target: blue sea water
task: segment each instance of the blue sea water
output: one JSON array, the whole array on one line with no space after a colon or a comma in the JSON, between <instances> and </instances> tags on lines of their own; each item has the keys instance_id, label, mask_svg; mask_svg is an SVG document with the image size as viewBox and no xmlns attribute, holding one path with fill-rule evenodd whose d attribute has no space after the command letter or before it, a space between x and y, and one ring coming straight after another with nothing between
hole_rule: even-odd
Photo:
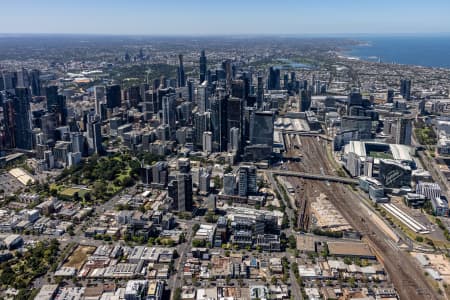
<instances>
[{"instance_id":1,"label":"blue sea water","mask_svg":"<svg viewBox=\"0 0 450 300\"><path fill-rule=\"evenodd\" d=\"M363 44L351 48L346 54L353 57L358 57L364 60L379 61L386 63L394 63L432 67L441 67L450 68L450 35L444 35L440 36L406 36L374 37L366 37L356 38Z\"/></svg>"}]
</instances>

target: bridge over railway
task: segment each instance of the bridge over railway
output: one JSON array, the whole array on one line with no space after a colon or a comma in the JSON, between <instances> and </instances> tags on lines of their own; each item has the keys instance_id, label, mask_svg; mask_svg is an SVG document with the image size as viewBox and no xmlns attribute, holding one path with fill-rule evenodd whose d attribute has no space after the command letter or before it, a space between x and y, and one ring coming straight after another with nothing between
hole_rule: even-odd
<instances>
[{"instance_id":1,"label":"bridge over railway","mask_svg":"<svg viewBox=\"0 0 450 300\"><path fill-rule=\"evenodd\" d=\"M270 173L274 175L285 176L299 177L307 179L326 181L333 182L337 182L347 184L358 184L358 180L356 179L349 178L345 177L334 176L330 175L314 174L302 172L298 172L282 170L265 170L265 172Z\"/></svg>"},{"instance_id":2,"label":"bridge over railway","mask_svg":"<svg viewBox=\"0 0 450 300\"><path fill-rule=\"evenodd\" d=\"M274 130L280 132L283 134L289 134L303 136L316 136L320 138L325 140L332 141L333 139L325 134L321 133L323 132L315 131L310 131L294 130L277 128Z\"/></svg>"}]
</instances>

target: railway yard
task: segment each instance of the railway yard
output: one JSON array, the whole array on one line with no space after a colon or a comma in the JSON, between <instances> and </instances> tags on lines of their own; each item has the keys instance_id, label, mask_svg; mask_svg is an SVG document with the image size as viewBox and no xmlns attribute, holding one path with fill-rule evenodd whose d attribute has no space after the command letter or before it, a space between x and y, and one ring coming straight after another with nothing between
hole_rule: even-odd
<instances>
[{"instance_id":1,"label":"railway yard","mask_svg":"<svg viewBox=\"0 0 450 300\"><path fill-rule=\"evenodd\" d=\"M396 235L390 227L372 213L370 209L364 205L360 194L354 191L350 185L320 180L312 180L295 177L286 177L289 183L287 185L291 198L295 200L295 209L297 213L297 228L305 232L311 230L313 223L316 218L313 213L313 202L323 195L331 202L340 215L344 217L353 230L362 234L362 238L374 252L379 260L383 263L388 274L402 299L441 299L442 297L426 276L414 258L403 250L410 241ZM300 161L289 161L282 165L282 169L287 171L304 172L326 175L338 175L339 172L329 153L327 141L321 140L317 137L296 135L294 138L291 134L286 149L287 155L292 156L301 149ZM420 230L426 230L418 224L413 224ZM388 207L398 213L395 208ZM408 218L405 222L412 222Z\"/></svg>"}]
</instances>

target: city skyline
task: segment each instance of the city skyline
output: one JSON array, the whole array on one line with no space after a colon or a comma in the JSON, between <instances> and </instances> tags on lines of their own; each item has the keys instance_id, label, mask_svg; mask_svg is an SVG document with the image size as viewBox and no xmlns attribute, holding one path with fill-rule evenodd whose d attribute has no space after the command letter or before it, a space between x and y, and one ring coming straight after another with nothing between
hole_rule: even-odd
<instances>
[{"instance_id":1,"label":"city skyline","mask_svg":"<svg viewBox=\"0 0 450 300\"><path fill-rule=\"evenodd\" d=\"M433 0L426 3L419 1L390 1L384 0L371 3L357 3L351 0L335 2L329 0L318 3L311 2L285 1L275 4L268 1L247 1L243 3L233 0L222 3L211 3L203 0L188 4L177 1L166 3L137 0L121 4L101 0L94 3L84 0L71 3L48 0L36 2L28 0L22 0L2 4L2 9L7 12L0 21L0 25L3 33L22 34L30 33L67 34L159 35L261 35L283 34L292 35L400 34L424 34L447 33L450 26L446 13L450 8L450 3L440 0ZM19 17L22 22L16 22Z\"/></svg>"}]
</instances>

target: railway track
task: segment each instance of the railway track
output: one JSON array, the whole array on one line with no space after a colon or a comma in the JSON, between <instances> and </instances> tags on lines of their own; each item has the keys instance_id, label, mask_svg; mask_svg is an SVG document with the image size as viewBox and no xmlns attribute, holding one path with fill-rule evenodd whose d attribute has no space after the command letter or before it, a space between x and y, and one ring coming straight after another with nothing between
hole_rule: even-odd
<instances>
[{"instance_id":1,"label":"railway track","mask_svg":"<svg viewBox=\"0 0 450 300\"><path fill-rule=\"evenodd\" d=\"M409 254L401 250L393 244L388 243L389 238L371 219L368 212L362 209L358 209L361 201L360 196L355 193L345 185L332 182L328 183L326 182L303 179L297 179L297 184L303 184L305 191L305 199L313 199L310 197L316 197L321 192L326 194L338 210L354 229L364 234L364 239L376 254L380 262L382 262L389 277L399 293L401 299L443 299L426 279L423 271ZM324 144L313 137L301 137L302 148L304 157L300 163L289 163L288 168L293 171L323 173L329 175L335 175L332 165L328 158Z\"/></svg>"}]
</instances>

